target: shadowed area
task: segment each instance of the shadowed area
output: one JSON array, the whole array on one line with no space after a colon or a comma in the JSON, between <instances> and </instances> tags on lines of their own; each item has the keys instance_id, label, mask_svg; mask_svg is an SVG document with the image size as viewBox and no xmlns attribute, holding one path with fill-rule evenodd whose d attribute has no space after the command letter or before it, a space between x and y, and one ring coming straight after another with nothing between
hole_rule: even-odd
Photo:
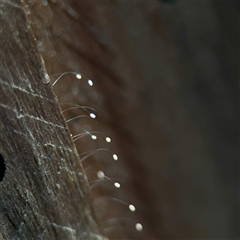
<instances>
[{"instance_id":1,"label":"shadowed area","mask_svg":"<svg viewBox=\"0 0 240 240\"><path fill-rule=\"evenodd\" d=\"M144 229L143 233L136 232L131 222L120 218L129 215L128 209L111 203L105 206L103 216L99 221L104 233L111 239L229 239L238 237L239 213L239 165L238 161L239 153L239 94L238 90L239 64L239 31L238 26L239 4L235 2L153 1L144 2L98 1L58 1L26 2L26 12L52 82L57 78L53 74L67 72L80 72L83 76L79 82L73 73L63 76L53 88L65 110L70 107L64 104L75 104L92 107L101 114L94 122L89 118L82 118L69 124L72 134L79 134L83 128L100 132L112 138L110 150L119 155L119 161L114 165L107 153L99 153L83 162L85 169L91 169L87 174L90 182L96 180L96 173L102 169L109 177L125 179L125 190L113 191L107 184L100 186L93 191L93 199L105 195L131 202L138 208L131 220L142 222ZM86 138L82 138L75 142L80 154L101 147L110 146L100 136L98 143ZM67 120L87 112L74 109L63 113ZM102 223L110 219L119 217L119 222L113 222L107 227ZM98 199L96 207L100 206L107 203ZM91 88L87 82L88 78L94 82Z\"/></svg>"}]
</instances>

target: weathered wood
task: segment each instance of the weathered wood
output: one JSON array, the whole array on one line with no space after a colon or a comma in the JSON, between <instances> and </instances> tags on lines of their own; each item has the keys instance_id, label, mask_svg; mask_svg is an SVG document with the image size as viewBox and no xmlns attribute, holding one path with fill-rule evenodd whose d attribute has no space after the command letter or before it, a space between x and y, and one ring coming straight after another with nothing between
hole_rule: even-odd
<instances>
[{"instance_id":1,"label":"weathered wood","mask_svg":"<svg viewBox=\"0 0 240 240\"><path fill-rule=\"evenodd\" d=\"M80 81L74 81L73 76L65 76L54 89L60 102L83 104L96 108L102 115L97 126L102 126L113 139L112 143L117 145L116 151L120 157L120 162L125 162L126 168L118 166L116 172L124 174L129 195L120 190L116 197L136 204L137 212L142 218L134 218L143 223L144 230L139 237L149 239L217 239L221 238L232 239L239 238L239 218L235 215L239 208L237 193L240 185L234 180L239 179L238 168L239 162L237 158L239 152L237 130L238 122L238 85L235 79L239 74L238 68L239 56L236 51L239 47L239 36L237 26L239 11L239 4L235 2L195 2L177 1L171 5L153 1L139 2L105 1L25 0L26 12L43 58L49 75L67 71L79 71L94 81L93 96L99 99L92 103L88 89L83 91ZM124 239L137 238L133 228L129 226L125 228L117 228L113 226L108 236L117 239ZM129 213L127 207L123 210L109 201L105 219ZM86 140L75 142L78 149L85 152ZM78 134L81 130L78 124L72 124L72 134ZM64 115L70 118L80 113L68 111ZM173 183L169 187L164 176ZM163 168L166 158L170 160ZM117 220L115 226L121 227ZM96 178L96 172L91 176ZM171 149L168 155L169 144ZM126 200L126 195L131 196ZM107 175L107 169L103 169Z\"/></svg>"},{"instance_id":2,"label":"weathered wood","mask_svg":"<svg viewBox=\"0 0 240 240\"><path fill-rule=\"evenodd\" d=\"M88 189L85 176L75 147L71 138L65 121L61 113L56 96L52 93L52 88L44 68L44 64L38 53L37 46L19 0L10 0L0 2L0 57L1 61L0 76L0 152L2 156L1 163L6 169L1 168L2 178L0 184L0 239L7 239L88 239L103 239L98 234L97 228L89 202Z\"/></svg>"},{"instance_id":3,"label":"weathered wood","mask_svg":"<svg viewBox=\"0 0 240 240\"><path fill-rule=\"evenodd\" d=\"M97 118L98 125L87 119L80 119L69 125L72 135L81 133L85 124L89 129L110 135L113 140L107 147L119 154L119 162L112 162L109 156L101 156L99 152L93 156L100 160L97 164L94 158L84 161L84 167L91 167L88 176L89 181L95 181L97 171L103 170L106 176L124 180L123 187L117 191L113 188L107 189L105 181L94 188L95 211L103 213L99 220L100 226L104 234L111 239L133 239L142 238L146 239L167 238L180 237L179 231L170 218L175 203L169 198L169 189L163 177L158 181L158 186L161 190L161 202L156 202L156 198L152 192L148 170L149 162L155 159L160 166L166 159L165 155L168 150L168 143L162 134L156 131L156 126L145 112L140 101L139 95L141 76L138 65L129 50L129 43L121 22L116 11L116 5L111 1L100 2L96 1L31 1L25 0L25 5L28 18L35 36L48 73L53 81L55 73L72 72L80 72L84 77L80 81L70 74L65 75L54 87L54 91L58 97L60 103L78 104L92 107L101 113L101 117ZM95 149L103 146L104 142L100 136L97 141L100 145L96 145L87 137L79 140L75 143L80 153ZM113 197L135 205L137 210L134 214L130 212L127 206L108 200L99 205L99 195L105 195L109 198ZM64 113L67 119L73 118L81 113L78 108ZM161 211L160 216L155 207L159 205L163 208L167 202L170 206L167 211ZM91 78L94 82L94 88L84 87L87 78ZM144 231L140 232L136 231L135 225L138 221L143 225ZM165 224L157 225L160 221L156 221L157 217ZM152 148L157 150L158 154L152 154ZM154 131L155 139L150 135ZM125 217L125 221L121 221L121 217ZM101 163L102 158L104 162L103 167ZM115 219L112 223L109 219Z\"/></svg>"}]
</instances>

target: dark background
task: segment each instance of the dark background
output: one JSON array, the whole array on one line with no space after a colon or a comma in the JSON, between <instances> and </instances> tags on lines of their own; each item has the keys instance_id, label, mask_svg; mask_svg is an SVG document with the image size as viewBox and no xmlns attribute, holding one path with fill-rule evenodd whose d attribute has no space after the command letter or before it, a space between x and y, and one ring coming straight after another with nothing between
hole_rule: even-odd
<instances>
[{"instance_id":1,"label":"dark background","mask_svg":"<svg viewBox=\"0 0 240 240\"><path fill-rule=\"evenodd\" d=\"M117 197L135 203L146 233L145 239L239 239L239 49L239 1L72 1L57 5L53 1L49 1L49 5L35 6L39 18L32 20L33 29L49 75L67 71L81 72L87 78L93 79L95 88L90 92L68 77L61 81L54 89L60 101L95 107L102 115L98 126L102 131L111 136L116 144L114 149L123 161L125 167L106 166L105 172L113 177L120 173L127 179L129 189ZM79 153L84 152L85 141L77 144ZM79 127L71 125L71 133L79 134ZM116 233L113 238L127 239ZM69 119L80 113L65 115Z\"/></svg>"},{"instance_id":2,"label":"dark background","mask_svg":"<svg viewBox=\"0 0 240 240\"><path fill-rule=\"evenodd\" d=\"M193 231L193 237L205 239L234 239L239 237L239 49L239 3L235 1L175 1L171 3L125 3L117 2L117 10L130 40L131 52L140 66L140 70L143 76L141 84L141 100L147 112L153 119L170 144L170 157L163 169L165 176L173 180L177 190L177 197L180 209L180 217L190 225ZM154 188L157 196L161 199L161 191L157 191L157 179L153 177L158 174L157 159L156 162L149 161L149 169L153 174L152 181L156 184Z\"/></svg>"}]
</instances>

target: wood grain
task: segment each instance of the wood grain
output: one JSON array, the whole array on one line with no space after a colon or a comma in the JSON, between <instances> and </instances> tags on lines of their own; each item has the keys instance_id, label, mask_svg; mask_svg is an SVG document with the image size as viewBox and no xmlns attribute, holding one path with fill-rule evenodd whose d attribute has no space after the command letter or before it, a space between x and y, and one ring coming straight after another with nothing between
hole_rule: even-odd
<instances>
[{"instance_id":1,"label":"wood grain","mask_svg":"<svg viewBox=\"0 0 240 240\"><path fill-rule=\"evenodd\" d=\"M0 239L103 239L98 234L97 226L94 219L88 196L88 188L78 154L72 141L65 121L61 113L56 96L53 93L49 78L45 71L43 62L38 53L36 42L27 21L20 1L16 0L0 2L0 30L1 34L0 45L0 57L1 61L0 78L0 150L7 171L2 170L4 175L0 185Z\"/></svg>"}]
</instances>

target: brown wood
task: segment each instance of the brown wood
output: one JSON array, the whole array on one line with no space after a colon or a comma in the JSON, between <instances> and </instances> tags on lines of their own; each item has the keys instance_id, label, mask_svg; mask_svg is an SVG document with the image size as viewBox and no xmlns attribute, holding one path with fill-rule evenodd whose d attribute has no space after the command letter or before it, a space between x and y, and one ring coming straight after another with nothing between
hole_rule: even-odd
<instances>
[{"instance_id":1,"label":"brown wood","mask_svg":"<svg viewBox=\"0 0 240 240\"><path fill-rule=\"evenodd\" d=\"M70 130L73 135L81 133L84 125L90 126L92 130L111 136L113 140L110 145L105 146L106 142L99 137L99 145L94 145L88 137L81 139L75 143L80 154L101 147L105 147L119 154L119 162L114 162L109 154L103 155L99 152L83 163L86 169L92 168L87 172L90 183L95 180L97 171L103 170L108 177L124 179L122 188L116 191L111 185L104 182L92 191L96 214L101 211L99 222L102 232L110 239L140 239L181 238L182 225L171 220L172 213L175 212L175 200L170 196L172 189L161 174L156 182L148 171L150 163L158 162L160 167L166 161L169 150L169 143L145 111L140 99L140 84L142 80L141 71L136 61L129 50L129 42L121 21L118 16L116 6L113 1L30 1L26 0L24 5L30 25L37 40L39 50L45 62L47 71L53 82L56 78L55 74L66 72L80 72L85 77L80 81L71 74L65 75L54 87L54 91L58 97L60 103L78 104L93 107L102 114L97 119L97 125L88 119L80 119L69 125ZM111 197L136 205L137 211L133 213L129 211L128 206L111 201ZM66 119L70 119L80 114L86 114L77 110L64 112ZM152 191L153 183L157 184L157 188L161 195L160 201L156 200L156 195ZM83 84L89 78L94 81L94 87L90 89ZM136 232L135 225L138 221L143 225L144 231ZM100 200L102 195L108 198ZM163 210L167 204L167 211ZM64 108L70 107L67 104ZM154 138L151 136L154 131Z\"/></svg>"},{"instance_id":2,"label":"brown wood","mask_svg":"<svg viewBox=\"0 0 240 240\"><path fill-rule=\"evenodd\" d=\"M75 147L72 141L65 121L61 113L56 96L53 93L49 78L45 70L43 62L38 53L36 42L26 19L25 13L19 0L9 0L0 2L0 57L1 61L0 76L0 152L2 156L1 163L2 178L0 184L0 239L81 239L103 239L98 234L97 226L89 202L89 192L82 166Z\"/></svg>"},{"instance_id":3,"label":"brown wood","mask_svg":"<svg viewBox=\"0 0 240 240\"><path fill-rule=\"evenodd\" d=\"M23 0L24 9L51 80L56 78L53 74L69 71L80 72L85 77L79 82L73 74L65 75L53 89L60 103L78 104L93 107L101 113L95 123L87 118L72 122L69 127L72 134L80 134L85 125L96 131L109 135L113 141L109 145L99 136L96 142L87 137L74 142L79 153L100 147L108 147L119 155L118 163L110 161L111 156L97 154L83 162L89 181L96 180L96 172L101 169L110 177L124 179L123 188L113 191L111 186L100 183L91 193L95 204L94 212L104 212L100 227L110 239L239 239L239 218L235 215L239 208L237 192L239 188L238 159L239 148L237 132L238 121L238 83L235 79L239 76L238 66L239 58L239 30L236 23L239 18L239 4L235 2L201 2L172 1L172 4L165 4L161 1L107 1ZM130 214L127 205L116 204L109 200L111 196L135 204L137 211ZM78 109L64 112L65 117L69 119L83 113ZM55 155L60 149L46 146L43 154ZM55 114L55 107L46 108L44 102L44 110L48 119ZM139 233L135 231L134 224L139 221L143 224L144 230ZM58 156L57 164L48 169L58 172L60 166L64 168ZM94 81L94 87L90 88L85 84L88 77ZM7 167L3 183L7 180L9 169L6 163ZM129 217L130 221L121 221L121 216ZM101 194L107 195L108 199L98 199ZM15 36L17 27L9 31ZM2 152L5 162L11 161ZM41 200L46 207L49 201ZM104 165L95 159L104 160ZM32 116L37 113L33 107ZM60 175L69 178L68 173ZM58 183L59 179L54 177L54 182ZM4 172L0 170L0 180ZM42 133L53 138L53 134L48 134ZM6 11L1 10L5 18ZM58 211L66 211L64 207ZM12 102L11 98L4 101ZM23 224L20 219L17 224ZM28 47L25 52L32 50ZM18 152L27 150L22 148ZM45 190L43 196L47 198ZM15 75L24 73L20 71ZM54 205L51 200L50 207ZM0 49L5 52L5 48Z\"/></svg>"}]
</instances>

